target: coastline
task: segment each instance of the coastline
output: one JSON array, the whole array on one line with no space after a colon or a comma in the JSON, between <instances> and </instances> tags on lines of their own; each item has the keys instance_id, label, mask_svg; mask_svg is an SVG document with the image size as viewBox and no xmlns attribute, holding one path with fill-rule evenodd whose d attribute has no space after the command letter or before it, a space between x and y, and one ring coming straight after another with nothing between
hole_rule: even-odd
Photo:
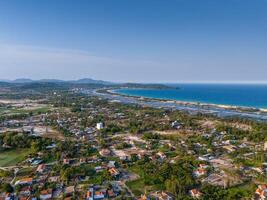
<instances>
[{"instance_id":1,"label":"coastline","mask_svg":"<svg viewBox=\"0 0 267 200\"><path fill-rule=\"evenodd\" d=\"M251 118L253 119L267 121L267 109L261 108L246 107L225 105L211 104L184 101L153 98L143 97L131 95L121 94L115 91L121 88L101 88L103 89L86 90L82 90L81 92L88 95L102 97L100 98L105 98L111 100L115 102L119 102L129 104L137 104L143 106L148 106L156 108L173 109L184 111L194 114L200 113L207 114L211 114L215 115L219 117L234 117Z\"/></svg>"},{"instance_id":2,"label":"coastline","mask_svg":"<svg viewBox=\"0 0 267 200\"><path fill-rule=\"evenodd\" d=\"M258 108L250 106L245 106L227 105L223 104L207 103L192 101L175 100L160 98L145 97L141 96L131 95L123 94L118 92L113 89L114 90L105 90L111 94L135 98L151 100L155 100L167 102L175 102L176 104L188 106L189 105L204 107L216 107L224 109L236 110L254 112L262 112L267 114L267 108Z\"/></svg>"}]
</instances>

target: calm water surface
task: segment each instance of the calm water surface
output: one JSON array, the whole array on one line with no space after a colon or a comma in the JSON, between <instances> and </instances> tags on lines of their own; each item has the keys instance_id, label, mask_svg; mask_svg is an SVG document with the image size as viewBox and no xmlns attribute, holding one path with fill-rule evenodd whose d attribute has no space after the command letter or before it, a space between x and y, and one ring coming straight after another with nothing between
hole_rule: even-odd
<instances>
[{"instance_id":1,"label":"calm water surface","mask_svg":"<svg viewBox=\"0 0 267 200\"><path fill-rule=\"evenodd\" d=\"M115 90L119 93L133 96L139 96L143 97L164 99L173 100L177 100L195 102L228 105L241 106L261 108L267 108L267 84L168 84L178 89L160 89L162 90L154 89L125 89Z\"/></svg>"}]
</instances>

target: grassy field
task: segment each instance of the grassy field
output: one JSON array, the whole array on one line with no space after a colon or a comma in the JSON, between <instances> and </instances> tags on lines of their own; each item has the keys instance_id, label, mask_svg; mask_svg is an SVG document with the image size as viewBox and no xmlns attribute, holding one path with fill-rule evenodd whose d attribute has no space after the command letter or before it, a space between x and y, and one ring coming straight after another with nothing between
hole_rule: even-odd
<instances>
[{"instance_id":1,"label":"grassy field","mask_svg":"<svg viewBox=\"0 0 267 200\"><path fill-rule=\"evenodd\" d=\"M18 173L17 172L17 177L21 177L30 176L30 175L35 173L36 169L35 171L35 168L27 167L29 168L24 168L20 169Z\"/></svg>"},{"instance_id":2,"label":"grassy field","mask_svg":"<svg viewBox=\"0 0 267 200\"><path fill-rule=\"evenodd\" d=\"M145 185L143 180L142 179L138 179L138 180L127 182L126 184L136 196L141 196L139 195L144 194L145 190Z\"/></svg>"},{"instance_id":3,"label":"grassy field","mask_svg":"<svg viewBox=\"0 0 267 200\"><path fill-rule=\"evenodd\" d=\"M129 170L130 171L134 173L139 175L140 177L139 179L132 181L130 181L126 182L126 184L136 196L140 196L141 194L145 194L145 192L149 192L155 190L159 190L158 186L157 185L151 186L146 185L144 181L144 179L142 175L143 174L142 169L143 168L137 167L130 167Z\"/></svg>"},{"instance_id":4,"label":"grassy field","mask_svg":"<svg viewBox=\"0 0 267 200\"><path fill-rule=\"evenodd\" d=\"M18 149L14 150L10 150L2 151L0 153L0 167L12 166L15 165L20 162L24 160L31 152L31 150L29 149Z\"/></svg>"},{"instance_id":5,"label":"grassy field","mask_svg":"<svg viewBox=\"0 0 267 200\"><path fill-rule=\"evenodd\" d=\"M49 106L43 106L45 107L40 107L33 109L25 109L9 108L0 108L0 114L12 115L19 114L29 114L31 112L34 114L45 113L51 110L51 107Z\"/></svg>"}]
</instances>

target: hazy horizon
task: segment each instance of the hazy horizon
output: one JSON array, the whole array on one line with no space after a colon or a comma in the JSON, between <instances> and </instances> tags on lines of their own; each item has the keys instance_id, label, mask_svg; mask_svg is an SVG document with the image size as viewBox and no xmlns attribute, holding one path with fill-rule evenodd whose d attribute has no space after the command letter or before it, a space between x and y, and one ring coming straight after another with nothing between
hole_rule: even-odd
<instances>
[{"instance_id":1,"label":"hazy horizon","mask_svg":"<svg viewBox=\"0 0 267 200\"><path fill-rule=\"evenodd\" d=\"M55 78L57 79L51 78L36 79L32 78L22 77L14 79L4 79L0 77L0 82L12 82L20 80L23 81L25 78L25 81L29 80L38 82L39 81L49 81L53 82L53 80L56 81L70 82L71 81L78 81L84 79L91 79L94 81L103 81L113 83L119 83L117 84L124 83L138 83L143 84L141 83L148 84L227 84L241 84L239 85L246 84L251 84L251 85L255 84L261 85L265 85L267 84L267 80L266 82L248 81L239 82L235 81L236 82L232 81L225 82L221 81L213 82L197 81L193 81L167 82L162 81L158 82L150 82L140 81L136 82L126 81L113 81L100 79L96 79L88 77L83 77L76 79L67 79Z\"/></svg>"},{"instance_id":2,"label":"hazy horizon","mask_svg":"<svg viewBox=\"0 0 267 200\"><path fill-rule=\"evenodd\" d=\"M263 0L256 1L250 0L203 1L191 0L170 1L150 0L125 1L121 0L105 1L60 0L56 1L13 0L13 1L0 1L0 69L1 73L0 79L9 79L13 80L18 78L75 80L85 78L117 82L168 83L267 83L267 61L266 57L267 43L267 2Z\"/></svg>"}]
</instances>

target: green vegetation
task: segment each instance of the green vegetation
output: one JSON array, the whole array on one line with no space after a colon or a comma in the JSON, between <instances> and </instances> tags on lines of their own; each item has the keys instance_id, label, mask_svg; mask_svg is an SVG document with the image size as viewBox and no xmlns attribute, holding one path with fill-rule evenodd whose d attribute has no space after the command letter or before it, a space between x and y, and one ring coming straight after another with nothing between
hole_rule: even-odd
<instances>
[{"instance_id":1,"label":"green vegetation","mask_svg":"<svg viewBox=\"0 0 267 200\"><path fill-rule=\"evenodd\" d=\"M13 150L9 150L1 151L0 154L0 167L12 166L17 164L18 163L22 161L31 153L31 149L15 149Z\"/></svg>"},{"instance_id":2,"label":"green vegetation","mask_svg":"<svg viewBox=\"0 0 267 200\"><path fill-rule=\"evenodd\" d=\"M51 109L51 107L47 106L43 107L41 107L33 109L25 109L9 108L0 108L0 114L12 115L25 114L31 114L29 115L38 114L45 113L50 111Z\"/></svg>"},{"instance_id":3,"label":"green vegetation","mask_svg":"<svg viewBox=\"0 0 267 200\"><path fill-rule=\"evenodd\" d=\"M223 199L227 200L238 199L252 199L249 197L251 197L256 188L255 185L251 184L247 184L235 187L234 187L227 189L223 189L219 187L208 185L203 185L201 189L201 190L204 194L203 199L212 200L219 200Z\"/></svg>"},{"instance_id":4,"label":"green vegetation","mask_svg":"<svg viewBox=\"0 0 267 200\"><path fill-rule=\"evenodd\" d=\"M145 188L144 180L142 179L137 179L139 180L130 181L126 183L126 184L136 196L139 196L145 193L146 191L149 192L149 189L148 191L146 186Z\"/></svg>"},{"instance_id":5,"label":"green vegetation","mask_svg":"<svg viewBox=\"0 0 267 200\"><path fill-rule=\"evenodd\" d=\"M27 84L23 87L19 86L10 89L11 92L1 98L26 99L39 99L38 103L31 103L17 106L12 103L4 103L0 105L0 121L2 130L7 131L0 134L0 167L17 165L19 169L15 181L25 177L29 177L37 180L44 176L55 179L51 184L47 181L44 185L33 183L32 195L39 197L40 191L59 187L60 183L64 183L63 190L69 186L75 186L77 190L76 194L86 195L90 183L106 189L111 189L114 180L125 181L128 188L122 187L121 193L117 199L127 199L132 192L136 198L145 193L149 196L156 191L162 191L170 193L177 199L189 200L189 190L198 189L202 194L201 199L215 200L220 199L251 199L258 185L266 182L266 175L260 171L263 169L266 156L262 146L267 137L267 123L254 121L229 118L225 119L203 114L191 115L182 111L158 109L130 104L124 104L80 93L77 89L73 89L71 84L60 86L60 84ZM14 169L8 171L0 170L0 191L13 191L9 184L14 175ZM32 167L31 162L20 163L28 157L35 161L41 160L45 167L44 171L36 172L36 167ZM209 181L210 175L222 175L226 184L219 181L217 183ZM103 122L105 127L101 130L95 129L97 122ZM31 127L40 131L40 135L34 136L30 132ZM219 163L206 162L203 158L213 159L211 157L218 159ZM197 177L195 171L203 169L207 171L201 176ZM178 129L172 126L174 121L180 124ZM106 149L111 150L112 156L105 155ZM232 147L232 151L228 151L225 147ZM18 192L22 188L15 188ZM200 164L207 165L202 168ZM120 150L117 155L115 150ZM77 187L82 185L82 189Z\"/></svg>"},{"instance_id":6,"label":"green vegetation","mask_svg":"<svg viewBox=\"0 0 267 200\"><path fill-rule=\"evenodd\" d=\"M4 191L5 192L9 193L13 192L13 187L8 183L4 183L6 184L0 185L0 190Z\"/></svg>"},{"instance_id":7,"label":"green vegetation","mask_svg":"<svg viewBox=\"0 0 267 200\"><path fill-rule=\"evenodd\" d=\"M196 183L192 175L192 173L194 162L187 158L183 160L182 159L176 164L171 164L165 163L163 164L151 162L146 158L137 162L135 166L130 168L130 172L131 171L139 175L140 179L127 183L127 185L137 194L135 195L140 195L140 193L144 193L144 190L150 190L161 189L169 191L175 195L182 197L187 195L186 191L196 185Z\"/></svg>"}]
</instances>

